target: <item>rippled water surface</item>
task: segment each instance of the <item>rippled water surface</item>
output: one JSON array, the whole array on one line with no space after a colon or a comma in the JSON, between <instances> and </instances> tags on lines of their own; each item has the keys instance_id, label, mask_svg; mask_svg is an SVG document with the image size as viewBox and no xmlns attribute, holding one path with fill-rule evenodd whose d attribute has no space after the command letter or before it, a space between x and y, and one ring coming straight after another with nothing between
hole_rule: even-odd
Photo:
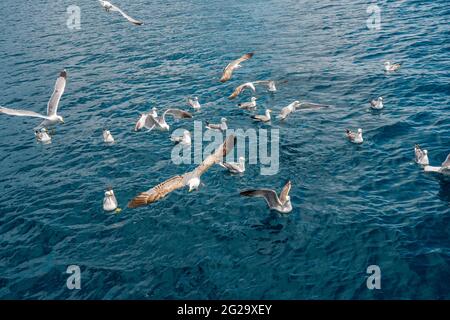
<instances>
[{"instance_id":1,"label":"rippled water surface","mask_svg":"<svg viewBox=\"0 0 450 320\"><path fill-rule=\"evenodd\" d=\"M45 299L161 299L165 298L208 299L411 299L450 299L450 180L423 172L413 162L413 145L417 142L428 149L431 163L439 165L450 151L449 1L376 1L381 9L381 31L369 30L366 25L368 1L244 0L216 1L188 0L116 0L128 13L146 22L139 28L128 23L117 14L106 14L95 0L60 1L2 0L0 26L0 105L43 112L60 68L68 69L68 83L59 108L67 123L58 127L51 145L37 145L32 130L39 120L0 115L0 298ZM153 106L189 108L184 104L188 95L199 95L204 109L193 118L216 122L225 115L231 128L276 128L280 130L280 171L274 176L260 176L260 165L249 165L244 176L233 176L215 166L203 176L204 187L197 192L176 191L167 198L148 207L132 210L125 207L133 196L174 175L193 169L193 165L173 165L170 156L172 145L166 132L132 132L139 113ZM274 95L258 91L259 113L269 106L275 113L295 99L336 105L327 111L296 113L283 124L275 120L269 125L255 124L227 98L234 87L244 81L268 78L285 81ZM286 217L269 211L262 199L240 198L239 190L255 187L281 188L288 178L294 183L291 193L294 210ZM251 50L256 53L225 85L218 82L223 67L231 60ZM103 190L112 184L123 212L109 215L102 210ZM81 31L66 28L66 7L76 3L81 9ZM81 290L66 289L67 265L80 265L82 276ZM374 264L381 266L381 290L366 289L367 266ZM359 146L348 144L343 133L346 128L364 128L365 143ZM383 61L390 59L402 62L402 69L394 74L383 74ZM380 112L369 112L367 100L383 95L386 108ZM118 143L106 148L101 137L102 127L109 127ZM172 128L193 129L193 121L174 122Z\"/></svg>"}]
</instances>

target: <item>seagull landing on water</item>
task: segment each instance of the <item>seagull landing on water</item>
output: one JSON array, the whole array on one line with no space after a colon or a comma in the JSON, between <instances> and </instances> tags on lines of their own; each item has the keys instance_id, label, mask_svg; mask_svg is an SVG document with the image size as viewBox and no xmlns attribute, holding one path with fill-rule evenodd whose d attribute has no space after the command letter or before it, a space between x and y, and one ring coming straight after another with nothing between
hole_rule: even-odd
<instances>
[{"instance_id":1,"label":"seagull landing on water","mask_svg":"<svg viewBox=\"0 0 450 320\"><path fill-rule=\"evenodd\" d=\"M226 66L223 71L223 74L220 80L220 82L225 82L231 79L233 71L236 69L241 68L241 63L253 57L254 53L247 53L238 59L233 61Z\"/></svg>"},{"instance_id":2,"label":"seagull landing on water","mask_svg":"<svg viewBox=\"0 0 450 320\"><path fill-rule=\"evenodd\" d=\"M256 108L256 102L257 98L256 97L252 97L251 100L251 102L241 103L238 104L239 108L242 109L248 110L252 110Z\"/></svg>"},{"instance_id":3,"label":"seagull landing on water","mask_svg":"<svg viewBox=\"0 0 450 320\"><path fill-rule=\"evenodd\" d=\"M201 106L199 102L198 96L197 98L196 96L192 98L188 98L188 105L192 107L193 109L197 111L200 110Z\"/></svg>"},{"instance_id":4,"label":"seagull landing on water","mask_svg":"<svg viewBox=\"0 0 450 320\"><path fill-rule=\"evenodd\" d=\"M256 121L263 122L269 122L271 119L271 114L272 110L270 109L266 109L265 114L266 115L255 115L251 116L252 119Z\"/></svg>"},{"instance_id":5,"label":"seagull landing on water","mask_svg":"<svg viewBox=\"0 0 450 320\"><path fill-rule=\"evenodd\" d=\"M356 133L351 131L352 130L346 129L346 133L347 137L351 143L359 144L363 143L362 130L363 129L359 128Z\"/></svg>"},{"instance_id":6,"label":"seagull landing on water","mask_svg":"<svg viewBox=\"0 0 450 320\"><path fill-rule=\"evenodd\" d=\"M128 15L118 7L109 2L110 1L99 0L99 1L101 5L105 10L107 12L111 12L111 11L115 12L119 12L122 16L135 25L141 25L144 23L133 18Z\"/></svg>"},{"instance_id":7,"label":"seagull landing on water","mask_svg":"<svg viewBox=\"0 0 450 320\"><path fill-rule=\"evenodd\" d=\"M234 92L227 98L231 100L235 98L240 94L247 89L251 89L255 94L256 90L256 89L253 83L251 82L246 82L246 83L239 85L234 91Z\"/></svg>"},{"instance_id":8,"label":"seagull landing on water","mask_svg":"<svg viewBox=\"0 0 450 320\"><path fill-rule=\"evenodd\" d=\"M436 166L432 166L428 165L424 166L424 171L427 172L435 172L447 175L450 175L450 154L448 154L446 159L442 164L440 167Z\"/></svg>"},{"instance_id":9,"label":"seagull landing on water","mask_svg":"<svg viewBox=\"0 0 450 320\"><path fill-rule=\"evenodd\" d=\"M42 128L40 129L35 131L35 135L38 142L40 142L44 144L48 144L51 143L51 137L47 129L46 128Z\"/></svg>"},{"instance_id":10,"label":"seagull landing on water","mask_svg":"<svg viewBox=\"0 0 450 320\"><path fill-rule=\"evenodd\" d=\"M387 61L385 62L384 63L384 68L386 72L393 72L398 70L399 69L401 65L398 63L392 63L391 61Z\"/></svg>"},{"instance_id":11,"label":"seagull landing on water","mask_svg":"<svg viewBox=\"0 0 450 320\"><path fill-rule=\"evenodd\" d=\"M275 210L282 213L288 213L292 211L292 206L289 194L291 187L291 183L292 182L288 181L283 188L279 196L277 194L275 190L270 189L266 189L248 190L240 192L240 195L250 197L264 197L270 209Z\"/></svg>"},{"instance_id":12,"label":"seagull landing on water","mask_svg":"<svg viewBox=\"0 0 450 320\"><path fill-rule=\"evenodd\" d=\"M425 166L429 165L428 152L428 151L424 149L424 151L417 143L414 148L415 156L415 162L418 164Z\"/></svg>"},{"instance_id":13,"label":"seagull landing on water","mask_svg":"<svg viewBox=\"0 0 450 320\"><path fill-rule=\"evenodd\" d=\"M64 92L66 83L67 73L64 69L60 74L56 81L55 87L52 95L47 105L47 115L42 115L32 111L11 109L3 107L0 107L0 113L9 115L18 116L35 117L45 119L35 130L42 129L40 128L53 126L59 123L64 123L63 117L57 115L57 111L58 107L61 97Z\"/></svg>"},{"instance_id":14,"label":"seagull landing on water","mask_svg":"<svg viewBox=\"0 0 450 320\"><path fill-rule=\"evenodd\" d=\"M183 135L181 136L172 136L170 140L176 144L180 144L190 146L191 144L191 134L188 130L184 130Z\"/></svg>"},{"instance_id":15,"label":"seagull landing on water","mask_svg":"<svg viewBox=\"0 0 450 320\"><path fill-rule=\"evenodd\" d=\"M237 174L246 172L245 171L245 158L243 157L239 157L239 161L237 162L219 162L218 164L224 168L226 168L229 172Z\"/></svg>"},{"instance_id":16,"label":"seagull landing on water","mask_svg":"<svg viewBox=\"0 0 450 320\"><path fill-rule=\"evenodd\" d=\"M160 116L155 116L154 112L149 113L145 118L144 122L143 127L147 128L149 132L154 129L161 131L169 131L169 126L166 121L166 115L172 115L175 119L192 118L191 114L185 111L178 109L168 109ZM141 117L136 125L135 130L136 132L142 128L143 115Z\"/></svg>"},{"instance_id":17,"label":"seagull landing on water","mask_svg":"<svg viewBox=\"0 0 450 320\"><path fill-rule=\"evenodd\" d=\"M104 129L103 132L103 139L104 143L109 144L113 144L115 141L110 131L106 129Z\"/></svg>"},{"instance_id":18,"label":"seagull landing on water","mask_svg":"<svg viewBox=\"0 0 450 320\"><path fill-rule=\"evenodd\" d=\"M205 125L207 129L218 131L226 131L228 128L227 123L227 119L223 117L221 119L221 123L219 124L212 124L207 121L205 121Z\"/></svg>"},{"instance_id":19,"label":"seagull landing on water","mask_svg":"<svg viewBox=\"0 0 450 320\"><path fill-rule=\"evenodd\" d=\"M155 119L158 115L157 114L157 110L154 106L150 112L141 114L140 117L135 125L135 131L139 131L143 128L145 127L147 117L150 115L152 115ZM151 128L146 128L149 129Z\"/></svg>"},{"instance_id":20,"label":"seagull landing on water","mask_svg":"<svg viewBox=\"0 0 450 320\"><path fill-rule=\"evenodd\" d=\"M379 99L373 100L370 102L371 106L371 108L375 110L379 110L383 109L384 105L383 104L383 98L381 97L377 98Z\"/></svg>"}]
</instances>

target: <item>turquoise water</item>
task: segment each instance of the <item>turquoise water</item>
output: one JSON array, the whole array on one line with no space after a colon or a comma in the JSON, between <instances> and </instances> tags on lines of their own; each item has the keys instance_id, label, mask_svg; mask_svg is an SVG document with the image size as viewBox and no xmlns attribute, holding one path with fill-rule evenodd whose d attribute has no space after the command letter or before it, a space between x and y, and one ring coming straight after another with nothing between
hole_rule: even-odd
<instances>
[{"instance_id":1,"label":"turquoise water","mask_svg":"<svg viewBox=\"0 0 450 320\"><path fill-rule=\"evenodd\" d=\"M0 298L41 299L389 299L450 299L450 180L422 172L413 161L413 147L416 142L428 149L431 163L439 165L450 151L449 1L376 1L381 9L381 31L369 30L366 25L368 1L244 0L217 1L114 1L131 15L145 22L140 28L129 24L117 14L106 14L96 1L0 1L0 76L1 106L44 112L58 72L65 67L70 75L59 109L67 124L58 126L51 145L37 145L32 129L40 120L0 116ZM188 95L198 95L204 107L195 120L216 122L225 115L231 128L278 128L280 132L280 170L276 176L262 176L259 165L248 165L245 175L232 176L215 166L203 176L204 187L192 194L183 189L148 207L132 210L125 207L131 197L174 175L193 169L193 165L174 165L169 157L172 146L167 133L132 132L139 113L152 107L184 107ZM259 113L267 106L277 112L296 99L336 105L327 111L294 114L284 125L274 120L271 125L255 124L227 98L234 87L244 81L269 78L286 81L274 95L258 92ZM238 197L239 190L256 187L273 187L279 190L288 178L292 181L293 214L283 217L268 210L263 200ZM251 50L256 53L225 85L218 82L223 67L231 60ZM102 211L103 189L112 184L123 212L116 215ZM66 28L66 7L74 3L81 8L81 31ZM367 267L375 263L381 267L381 290L366 289ZM67 267L75 264L81 267L81 290L66 289ZM346 128L364 128L365 143L359 147L348 143L343 133ZM383 95L386 108L380 112L369 112L367 100ZM384 75L383 61L390 59L403 63L399 73ZM101 128L108 127L118 142L113 147L104 147ZM192 129L193 122L175 122L172 128Z\"/></svg>"}]
</instances>

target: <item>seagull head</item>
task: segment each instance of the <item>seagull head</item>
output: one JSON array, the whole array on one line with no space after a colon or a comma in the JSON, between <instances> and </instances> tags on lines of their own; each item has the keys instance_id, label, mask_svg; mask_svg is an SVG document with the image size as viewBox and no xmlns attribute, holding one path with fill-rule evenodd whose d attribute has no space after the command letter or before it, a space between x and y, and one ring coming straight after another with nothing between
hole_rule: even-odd
<instances>
[{"instance_id":1,"label":"seagull head","mask_svg":"<svg viewBox=\"0 0 450 320\"><path fill-rule=\"evenodd\" d=\"M65 123L63 117L61 116L57 116L58 121L63 124Z\"/></svg>"},{"instance_id":2,"label":"seagull head","mask_svg":"<svg viewBox=\"0 0 450 320\"><path fill-rule=\"evenodd\" d=\"M386 66L390 66L391 64L391 62L389 61L385 61L384 64Z\"/></svg>"},{"instance_id":3,"label":"seagull head","mask_svg":"<svg viewBox=\"0 0 450 320\"><path fill-rule=\"evenodd\" d=\"M192 177L188 182L188 184L189 190L187 191L192 192L194 190L198 190L200 183L200 178L196 177Z\"/></svg>"},{"instance_id":4,"label":"seagull head","mask_svg":"<svg viewBox=\"0 0 450 320\"><path fill-rule=\"evenodd\" d=\"M253 102L254 102L258 99L256 97L252 97L251 100Z\"/></svg>"},{"instance_id":5,"label":"seagull head","mask_svg":"<svg viewBox=\"0 0 450 320\"><path fill-rule=\"evenodd\" d=\"M222 117L221 120L222 124L224 122L227 122L227 119L224 117Z\"/></svg>"},{"instance_id":6,"label":"seagull head","mask_svg":"<svg viewBox=\"0 0 450 320\"><path fill-rule=\"evenodd\" d=\"M358 128L357 132L359 133L357 134L362 134L362 129L360 128Z\"/></svg>"},{"instance_id":7,"label":"seagull head","mask_svg":"<svg viewBox=\"0 0 450 320\"><path fill-rule=\"evenodd\" d=\"M240 157L239 158L239 162L241 163L245 162L245 158L242 156Z\"/></svg>"},{"instance_id":8,"label":"seagull head","mask_svg":"<svg viewBox=\"0 0 450 320\"><path fill-rule=\"evenodd\" d=\"M426 150L423 150L424 155L427 155L428 153L429 152L425 149Z\"/></svg>"}]
</instances>

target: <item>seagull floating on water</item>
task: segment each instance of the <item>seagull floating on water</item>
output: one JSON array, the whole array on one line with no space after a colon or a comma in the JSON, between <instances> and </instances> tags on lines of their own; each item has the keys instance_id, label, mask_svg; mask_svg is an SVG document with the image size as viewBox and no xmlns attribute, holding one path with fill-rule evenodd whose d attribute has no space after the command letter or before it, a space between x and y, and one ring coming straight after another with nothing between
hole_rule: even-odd
<instances>
[{"instance_id":1,"label":"seagull floating on water","mask_svg":"<svg viewBox=\"0 0 450 320\"><path fill-rule=\"evenodd\" d=\"M177 144L188 145L188 146L191 145L191 134L188 130L184 130L183 135L181 136L173 136L171 137L171 141Z\"/></svg>"},{"instance_id":2,"label":"seagull floating on water","mask_svg":"<svg viewBox=\"0 0 450 320\"><path fill-rule=\"evenodd\" d=\"M37 128L36 126L35 131L44 127L46 128L60 123L64 123L63 117L57 115L57 111L58 107L61 97L64 92L66 83L67 73L64 69L60 74L58 78L57 78L53 93L47 105L47 115L42 115L32 111L25 110L11 109L3 107L0 107L0 113L9 115L18 116L35 117L44 119L44 120Z\"/></svg>"},{"instance_id":3,"label":"seagull floating on water","mask_svg":"<svg viewBox=\"0 0 450 320\"><path fill-rule=\"evenodd\" d=\"M135 125L135 131L139 131L143 128L145 127L146 120L149 115L152 115L155 119L158 115L157 114L157 109L154 107L153 107L150 112L141 114L140 117ZM146 128L149 129L151 128Z\"/></svg>"},{"instance_id":4,"label":"seagull floating on water","mask_svg":"<svg viewBox=\"0 0 450 320\"><path fill-rule=\"evenodd\" d=\"M253 83L251 82L246 82L246 83L239 85L228 98L229 99L231 100L235 98L240 94L247 89L251 89L255 94L256 90L256 89Z\"/></svg>"},{"instance_id":5,"label":"seagull floating on water","mask_svg":"<svg viewBox=\"0 0 450 320\"><path fill-rule=\"evenodd\" d=\"M252 97L251 100L251 102L239 103L238 105L240 109L246 109L244 110L255 109L256 107L256 102L257 98L256 97Z\"/></svg>"},{"instance_id":6,"label":"seagull floating on water","mask_svg":"<svg viewBox=\"0 0 450 320\"><path fill-rule=\"evenodd\" d=\"M118 203L113 191L112 188L109 187L105 192L105 194L103 202L103 207L104 211L113 211L117 209L118 205Z\"/></svg>"},{"instance_id":7,"label":"seagull floating on water","mask_svg":"<svg viewBox=\"0 0 450 320\"><path fill-rule=\"evenodd\" d=\"M253 57L254 53L247 53L238 59L233 61L227 65L224 69L223 74L220 80L220 82L225 82L231 79L233 71L241 67L241 63Z\"/></svg>"},{"instance_id":8,"label":"seagull floating on water","mask_svg":"<svg viewBox=\"0 0 450 320\"><path fill-rule=\"evenodd\" d=\"M200 110L201 106L199 102L199 101L198 97L194 97L192 98L188 98L188 103L193 109L197 111Z\"/></svg>"},{"instance_id":9,"label":"seagull floating on water","mask_svg":"<svg viewBox=\"0 0 450 320\"><path fill-rule=\"evenodd\" d=\"M170 127L166 121L166 115L172 115L175 119L192 118L192 115L188 112L178 109L168 109L160 116L155 116L155 111L153 111L145 116L146 115L142 115L135 127L135 131L139 131L143 127L147 128L149 132L154 129L161 131L168 131Z\"/></svg>"},{"instance_id":10,"label":"seagull floating on water","mask_svg":"<svg viewBox=\"0 0 450 320\"><path fill-rule=\"evenodd\" d=\"M265 114L266 115L253 115L250 117L256 121L265 122L269 122L271 119L271 114L272 110L270 109L266 109Z\"/></svg>"},{"instance_id":11,"label":"seagull floating on water","mask_svg":"<svg viewBox=\"0 0 450 320\"><path fill-rule=\"evenodd\" d=\"M384 62L384 68L386 72L391 72L396 71L402 66L398 63L392 63L391 61L388 61Z\"/></svg>"},{"instance_id":12,"label":"seagull floating on water","mask_svg":"<svg viewBox=\"0 0 450 320\"><path fill-rule=\"evenodd\" d=\"M422 150L420 146L417 143L414 148L415 156L415 162L421 165L425 166L429 165L428 151L426 150Z\"/></svg>"},{"instance_id":13,"label":"seagull floating on water","mask_svg":"<svg viewBox=\"0 0 450 320\"><path fill-rule=\"evenodd\" d=\"M292 206L289 194L291 187L291 183L292 182L288 181L283 188L279 196L277 194L275 190L269 189L246 190L241 192L240 195L250 197L264 197L270 209L275 210L282 213L288 213L292 211Z\"/></svg>"},{"instance_id":14,"label":"seagull floating on water","mask_svg":"<svg viewBox=\"0 0 450 320\"><path fill-rule=\"evenodd\" d=\"M213 154L209 155L197 168L190 172L181 175L175 176L161 183L145 192L142 192L128 203L128 208L136 208L142 206L148 205L165 197L173 191L184 187L188 187L190 192L199 188L201 176L212 166L218 163L233 149L236 142L236 138L233 134L226 138L225 142L218 147Z\"/></svg>"},{"instance_id":15,"label":"seagull floating on water","mask_svg":"<svg viewBox=\"0 0 450 320\"><path fill-rule=\"evenodd\" d=\"M347 137L352 143L359 144L363 143L362 130L363 129L359 128L356 133L351 131L352 130L346 129L346 133Z\"/></svg>"},{"instance_id":16,"label":"seagull floating on water","mask_svg":"<svg viewBox=\"0 0 450 320\"><path fill-rule=\"evenodd\" d=\"M106 144L113 144L115 141L110 131L106 129L104 129L103 132L103 139Z\"/></svg>"},{"instance_id":17,"label":"seagull floating on water","mask_svg":"<svg viewBox=\"0 0 450 320\"><path fill-rule=\"evenodd\" d=\"M221 123L219 124L212 124L207 121L205 121L205 125L207 129L218 131L226 131L228 128L227 123L227 119L224 117L221 118Z\"/></svg>"},{"instance_id":18,"label":"seagull floating on water","mask_svg":"<svg viewBox=\"0 0 450 320\"><path fill-rule=\"evenodd\" d=\"M232 173L238 174L240 173L244 173L245 171L245 158L240 156L238 162L219 162L218 164Z\"/></svg>"},{"instance_id":19,"label":"seagull floating on water","mask_svg":"<svg viewBox=\"0 0 450 320\"><path fill-rule=\"evenodd\" d=\"M105 10L107 12L119 12L122 16L135 25L141 25L144 23L131 17L118 7L109 2L110 1L99 0L99 1L101 5Z\"/></svg>"},{"instance_id":20,"label":"seagull floating on water","mask_svg":"<svg viewBox=\"0 0 450 320\"><path fill-rule=\"evenodd\" d=\"M373 100L370 102L371 106L372 109L379 110L383 109L384 105L383 104L383 98L381 97L377 98L379 99Z\"/></svg>"},{"instance_id":21,"label":"seagull floating on water","mask_svg":"<svg viewBox=\"0 0 450 320\"><path fill-rule=\"evenodd\" d=\"M44 144L48 144L51 143L51 137L47 129L46 128L42 128L40 129L35 131L35 135L38 142L40 142Z\"/></svg>"},{"instance_id":22,"label":"seagull floating on water","mask_svg":"<svg viewBox=\"0 0 450 320\"><path fill-rule=\"evenodd\" d=\"M450 154L448 154L446 160L442 163L440 167L436 166L432 166L428 165L424 166L424 171L427 172L435 172L447 175L450 175Z\"/></svg>"}]
</instances>

